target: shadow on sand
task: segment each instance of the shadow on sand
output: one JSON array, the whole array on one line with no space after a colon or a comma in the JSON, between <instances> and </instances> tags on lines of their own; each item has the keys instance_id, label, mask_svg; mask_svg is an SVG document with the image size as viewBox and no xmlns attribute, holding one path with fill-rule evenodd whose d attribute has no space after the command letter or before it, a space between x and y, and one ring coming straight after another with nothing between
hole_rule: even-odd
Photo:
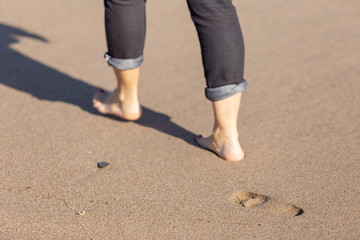
<instances>
[{"instance_id":1,"label":"shadow on sand","mask_svg":"<svg viewBox=\"0 0 360 240\"><path fill-rule=\"evenodd\" d=\"M22 91L42 100L67 102L67 103L78 106L82 109L92 114L99 114L92 107L92 96L99 88L77 79L73 78L61 72L32 59L10 48L10 45L19 42L19 37L27 37L47 43L47 39L41 36L33 34L21 29L0 23L0 83L12 88ZM169 116L152 110L143 106L143 115L136 123L143 126L152 128L172 136L179 138L192 145L197 146L194 142L195 135L191 132L172 122ZM108 117L115 120L120 120L114 117Z\"/></svg>"}]
</instances>

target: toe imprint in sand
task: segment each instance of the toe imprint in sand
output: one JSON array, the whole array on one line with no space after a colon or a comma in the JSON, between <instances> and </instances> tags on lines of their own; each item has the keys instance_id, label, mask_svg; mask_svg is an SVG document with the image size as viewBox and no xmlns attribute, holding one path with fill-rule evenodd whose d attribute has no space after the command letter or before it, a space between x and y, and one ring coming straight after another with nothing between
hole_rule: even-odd
<instances>
[{"instance_id":1,"label":"toe imprint in sand","mask_svg":"<svg viewBox=\"0 0 360 240\"><path fill-rule=\"evenodd\" d=\"M286 216L297 216L301 215L304 211L300 208L288 203L280 202L276 200L269 198L268 196L262 195L255 193L243 191L242 191L234 193L231 197L231 201L235 204L243 206L241 207L249 208L257 206L278 214Z\"/></svg>"}]
</instances>

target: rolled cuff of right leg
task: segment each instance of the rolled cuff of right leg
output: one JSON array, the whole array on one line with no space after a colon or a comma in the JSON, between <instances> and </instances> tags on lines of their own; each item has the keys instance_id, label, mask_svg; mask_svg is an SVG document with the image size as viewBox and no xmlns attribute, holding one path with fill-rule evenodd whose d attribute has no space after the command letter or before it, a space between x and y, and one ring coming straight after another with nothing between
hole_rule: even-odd
<instances>
[{"instance_id":1,"label":"rolled cuff of right leg","mask_svg":"<svg viewBox=\"0 0 360 240\"><path fill-rule=\"evenodd\" d=\"M110 66L114 67L117 69L122 70L133 69L138 67L141 66L141 65L143 61L143 55L140 55L140 57L133 59L123 59L115 58L111 57L108 53L105 53L104 57L107 62L109 65Z\"/></svg>"},{"instance_id":2,"label":"rolled cuff of right leg","mask_svg":"<svg viewBox=\"0 0 360 240\"><path fill-rule=\"evenodd\" d=\"M232 84L214 88L206 88L205 91L206 98L210 100L211 101L217 101L225 99L237 93L245 91L247 87L247 81L244 79L241 83L237 84Z\"/></svg>"}]
</instances>

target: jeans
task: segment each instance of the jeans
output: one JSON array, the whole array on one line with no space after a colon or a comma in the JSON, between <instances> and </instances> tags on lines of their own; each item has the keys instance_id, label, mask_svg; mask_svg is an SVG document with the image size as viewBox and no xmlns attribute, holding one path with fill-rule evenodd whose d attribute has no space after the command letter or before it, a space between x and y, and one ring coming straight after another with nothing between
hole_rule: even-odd
<instances>
[{"instance_id":1,"label":"jeans","mask_svg":"<svg viewBox=\"0 0 360 240\"><path fill-rule=\"evenodd\" d=\"M235 7L233 5L231 0L187 0L192 19L195 25L200 43L201 48L202 60L206 81L205 95L209 100L214 101L222 100L246 89L247 83L243 77L244 73L244 45L243 38ZM143 60L143 53L146 27L145 0L104 0L105 6L105 23L108 51L104 56L109 65L121 70L136 68L140 66Z\"/></svg>"}]
</instances>

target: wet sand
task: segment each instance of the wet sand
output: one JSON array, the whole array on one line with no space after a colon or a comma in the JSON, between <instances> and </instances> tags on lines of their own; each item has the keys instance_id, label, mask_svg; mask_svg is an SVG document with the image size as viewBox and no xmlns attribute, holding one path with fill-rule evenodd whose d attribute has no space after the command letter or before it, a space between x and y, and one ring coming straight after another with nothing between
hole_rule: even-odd
<instances>
[{"instance_id":1,"label":"wet sand","mask_svg":"<svg viewBox=\"0 0 360 240\"><path fill-rule=\"evenodd\" d=\"M243 96L239 120L240 139L247 158L240 163L229 163L221 160L215 155L196 146L192 138L198 134L208 135L212 127L211 105L204 97L205 82L202 69L199 43L186 6L186 1L148 1L147 10L148 21L144 63L141 75L140 100L143 106L144 116L136 122L127 122L97 114L91 107L91 97L100 87L110 91L115 85L114 75L101 56L106 51L104 31L102 1L89 0L85 1L49 1L2 0L0 4L0 162L0 239L360 239L360 133L359 129L360 111L360 30L360 2L352 0L286 1L234 1L242 25L246 47L245 77L250 85ZM108 167L98 169L97 162L110 162Z\"/></svg>"}]
</instances>

